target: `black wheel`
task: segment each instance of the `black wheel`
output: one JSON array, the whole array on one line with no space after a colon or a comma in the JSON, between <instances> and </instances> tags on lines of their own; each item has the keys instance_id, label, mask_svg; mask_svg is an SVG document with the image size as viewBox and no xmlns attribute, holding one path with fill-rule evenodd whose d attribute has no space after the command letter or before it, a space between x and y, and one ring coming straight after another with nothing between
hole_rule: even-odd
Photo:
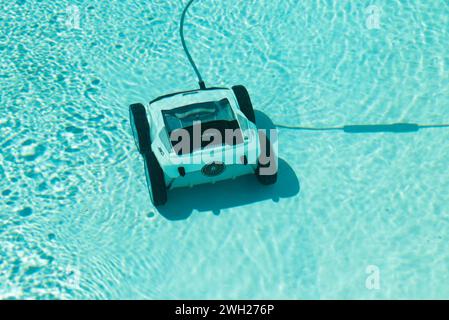
<instances>
[{"instance_id":1,"label":"black wheel","mask_svg":"<svg viewBox=\"0 0 449 320\"><path fill-rule=\"evenodd\" d=\"M134 139L139 152L143 155L151 150L150 129L146 113L145 108L142 104L133 104L129 106L130 119L130 123Z\"/></svg>"},{"instance_id":2,"label":"black wheel","mask_svg":"<svg viewBox=\"0 0 449 320\"><path fill-rule=\"evenodd\" d=\"M278 174L278 166L277 157L273 149L273 146L268 137L263 133L259 133L259 141L261 149L261 153L258 160L257 167L255 173L260 183L264 185L271 185L276 183Z\"/></svg>"},{"instance_id":3,"label":"black wheel","mask_svg":"<svg viewBox=\"0 0 449 320\"><path fill-rule=\"evenodd\" d=\"M232 89L237 99L240 109L251 122L255 123L255 115L251 100L249 94L247 90L244 86L240 85L236 85L238 86L233 86Z\"/></svg>"},{"instance_id":4,"label":"black wheel","mask_svg":"<svg viewBox=\"0 0 449 320\"><path fill-rule=\"evenodd\" d=\"M144 165L147 185L150 194L151 200L155 206L159 206L164 205L167 201L167 190L166 188L164 174L160 165L154 153L151 150L143 155L144 159Z\"/></svg>"}]
</instances>

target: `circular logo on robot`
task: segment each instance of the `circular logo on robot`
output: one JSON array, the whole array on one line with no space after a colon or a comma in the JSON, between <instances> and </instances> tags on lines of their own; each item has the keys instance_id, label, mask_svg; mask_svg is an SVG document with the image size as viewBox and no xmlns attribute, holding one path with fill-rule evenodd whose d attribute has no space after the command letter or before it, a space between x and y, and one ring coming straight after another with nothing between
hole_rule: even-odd
<instances>
[{"instance_id":1,"label":"circular logo on robot","mask_svg":"<svg viewBox=\"0 0 449 320\"><path fill-rule=\"evenodd\" d=\"M211 177L220 175L220 174L224 172L225 168L225 166L223 163L219 162L213 162L203 167L201 171L202 171L203 175Z\"/></svg>"}]
</instances>

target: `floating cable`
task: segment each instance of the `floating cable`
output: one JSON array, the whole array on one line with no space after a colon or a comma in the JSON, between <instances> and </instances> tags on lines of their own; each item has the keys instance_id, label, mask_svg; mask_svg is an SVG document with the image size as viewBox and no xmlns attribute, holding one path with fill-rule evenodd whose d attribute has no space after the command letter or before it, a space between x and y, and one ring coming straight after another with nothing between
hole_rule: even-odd
<instances>
[{"instance_id":1,"label":"floating cable","mask_svg":"<svg viewBox=\"0 0 449 320\"><path fill-rule=\"evenodd\" d=\"M195 0L190 0L187 4L182 13L180 24L180 32L181 42L186 55L193 69L196 74L200 88L201 89L206 89L206 87L201 75L189 51L186 44L184 37L184 23L186 14L189 8L194 1Z\"/></svg>"},{"instance_id":2,"label":"floating cable","mask_svg":"<svg viewBox=\"0 0 449 320\"><path fill-rule=\"evenodd\" d=\"M401 133L416 132L423 129L449 128L449 124L424 124L406 123L384 124L353 125L349 125L333 127L319 127L297 126L273 123L277 128L284 129L310 131L342 131L348 133L380 133L384 132ZM203 90L207 88L200 73L187 47L184 37L184 23L186 14L189 8L195 0L190 0L182 12L180 24L180 32L181 42L186 55L198 79L199 87Z\"/></svg>"}]
</instances>

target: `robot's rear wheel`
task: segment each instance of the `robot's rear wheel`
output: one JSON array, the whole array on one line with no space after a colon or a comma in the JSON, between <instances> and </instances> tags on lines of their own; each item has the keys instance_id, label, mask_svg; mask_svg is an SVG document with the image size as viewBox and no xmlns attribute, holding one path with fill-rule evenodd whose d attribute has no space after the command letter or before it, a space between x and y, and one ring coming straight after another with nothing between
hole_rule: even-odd
<instances>
[{"instance_id":1,"label":"robot's rear wheel","mask_svg":"<svg viewBox=\"0 0 449 320\"><path fill-rule=\"evenodd\" d=\"M255 124L256 123L254 110L252 104L249 94L247 90L244 86L240 85L236 85L238 86L233 86L232 89L237 99L240 109L243 113L249 120Z\"/></svg>"},{"instance_id":2,"label":"robot's rear wheel","mask_svg":"<svg viewBox=\"0 0 449 320\"><path fill-rule=\"evenodd\" d=\"M150 134L150 130L145 108L142 104L134 104L130 105L129 109L130 123L134 139L139 152L143 155L151 149Z\"/></svg>"}]
</instances>

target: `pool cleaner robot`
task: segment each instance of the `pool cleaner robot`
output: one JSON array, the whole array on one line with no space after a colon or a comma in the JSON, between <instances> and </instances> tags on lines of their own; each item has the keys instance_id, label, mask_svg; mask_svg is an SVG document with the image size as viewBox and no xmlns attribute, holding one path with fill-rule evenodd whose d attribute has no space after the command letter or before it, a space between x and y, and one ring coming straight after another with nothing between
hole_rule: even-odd
<instances>
[{"instance_id":1,"label":"pool cleaner robot","mask_svg":"<svg viewBox=\"0 0 449 320\"><path fill-rule=\"evenodd\" d=\"M133 104L129 106L131 128L137 148L144 160L144 169L148 188L152 202L156 207L165 204L167 200L167 190L174 188L215 182L234 178L248 174L255 174L260 182L265 185L275 184L277 177L277 161L276 150L265 133L257 130L254 111L248 91L243 85L237 85L230 88L220 87L207 87L185 43L183 27L186 14L194 0L190 0L182 13L180 25L181 42L187 57L198 79L199 88L191 90L163 95L153 100L146 106L140 103Z\"/></svg>"}]
</instances>

